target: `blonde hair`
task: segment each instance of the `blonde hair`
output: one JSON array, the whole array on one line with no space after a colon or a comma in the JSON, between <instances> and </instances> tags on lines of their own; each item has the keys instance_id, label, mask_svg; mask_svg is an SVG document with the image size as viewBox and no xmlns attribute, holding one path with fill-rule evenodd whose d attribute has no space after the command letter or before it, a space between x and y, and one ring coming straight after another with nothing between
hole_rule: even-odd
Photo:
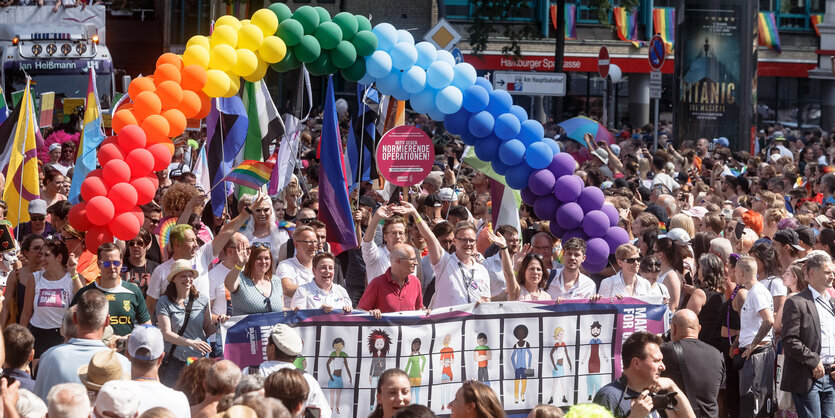
<instances>
[{"instance_id":1,"label":"blonde hair","mask_svg":"<svg viewBox=\"0 0 835 418\"><path fill-rule=\"evenodd\" d=\"M692 217L682 213L680 213L673 216L670 221L669 229L679 228L683 229L687 232L689 237L692 239L695 237L695 225L693 221Z\"/></svg>"},{"instance_id":2,"label":"blonde hair","mask_svg":"<svg viewBox=\"0 0 835 418\"><path fill-rule=\"evenodd\" d=\"M560 332L564 332L564 329L561 327L556 327L554 331L554 338L558 338L557 337Z\"/></svg>"}]
</instances>

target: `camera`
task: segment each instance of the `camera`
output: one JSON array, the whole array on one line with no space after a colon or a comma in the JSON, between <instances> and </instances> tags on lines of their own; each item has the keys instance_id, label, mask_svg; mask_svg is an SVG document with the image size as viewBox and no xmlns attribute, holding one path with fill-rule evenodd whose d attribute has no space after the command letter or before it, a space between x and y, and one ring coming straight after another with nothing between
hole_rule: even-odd
<instances>
[{"instance_id":1,"label":"camera","mask_svg":"<svg viewBox=\"0 0 835 418\"><path fill-rule=\"evenodd\" d=\"M653 408L654 410L659 411L670 409L674 409L677 404L677 400L676 398L677 392L671 392L663 394L654 393L650 393L651 398L652 396Z\"/></svg>"}]
</instances>

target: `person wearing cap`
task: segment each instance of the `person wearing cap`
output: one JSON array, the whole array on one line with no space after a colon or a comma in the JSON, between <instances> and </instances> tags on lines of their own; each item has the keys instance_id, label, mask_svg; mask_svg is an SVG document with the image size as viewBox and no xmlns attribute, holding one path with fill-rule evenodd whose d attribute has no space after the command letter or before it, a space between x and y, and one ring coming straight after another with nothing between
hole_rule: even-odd
<instances>
[{"instance_id":1,"label":"person wearing cap","mask_svg":"<svg viewBox=\"0 0 835 418\"><path fill-rule=\"evenodd\" d=\"M430 219L433 224L443 220L444 219L442 209L442 201L437 193L433 193L425 196L423 203L423 213Z\"/></svg>"},{"instance_id":2,"label":"person wearing cap","mask_svg":"<svg viewBox=\"0 0 835 418\"><path fill-rule=\"evenodd\" d=\"M718 138L714 138L713 141L714 145L725 148L729 148L729 142L728 138L724 137L720 137Z\"/></svg>"},{"instance_id":3,"label":"person wearing cap","mask_svg":"<svg viewBox=\"0 0 835 418\"><path fill-rule=\"evenodd\" d=\"M682 210L681 214L682 213L693 218L694 226L696 227L696 231L701 231L704 229L702 225L702 220L707 213L709 213L707 209L701 206L694 206L689 209Z\"/></svg>"},{"instance_id":4,"label":"person wearing cap","mask_svg":"<svg viewBox=\"0 0 835 418\"><path fill-rule=\"evenodd\" d=\"M794 160L794 155L791 150L785 147L786 139L781 131L778 131L773 134L771 138L774 142L774 147L779 151L779 155L790 158L792 160Z\"/></svg>"},{"instance_id":5,"label":"person wearing cap","mask_svg":"<svg viewBox=\"0 0 835 418\"><path fill-rule=\"evenodd\" d=\"M441 201L441 215L445 216L451 206L458 205L458 192L449 187L443 188L437 193Z\"/></svg>"},{"instance_id":6,"label":"person wearing cap","mask_svg":"<svg viewBox=\"0 0 835 418\"><path fill-rule=\"evenodd\" d=\"M78 375L82 384L87 388L91 403L95 403L98 394L104 384L111 381L120 380L130 380L130 373L124 370L117 353L112 350L102 350L93 355L88 364L83 365L78 368Z\"/></svg>"},{"instance_id":7,"label":"person wearing cap","mask_svg":"<svg viewBox=\"0 0 835 418\"><path fill-rule=\"evenodd\" d=\"M52 238L56 233L50 222L46 221L47 211L47 202L41 199L36 199L29 202L28 209L29 221L19 223L15 230L15 237L19 240L29 234L34 234L39 235L45 238Z\"/></svg>"},{"instance_id":8,"label":"person wearing cap","mask_svg":"<svg viewBox=\"0 0 835 418\"><path fill-rule=\"evenodd\" d=\"M285 324L276 324L271 328L266 348L266 354L268 361L262 363L259 368L258 374L265 377L269 376L276 371L287 368L295 369L294 361L301 353L303 346L302 339L296 330ZM309 387L307 402L308 406L319 408L321 414L320 417L331 418L331 409L318 381L311 375L305 372L304 377Z\"/></svg>"},{"instance_id":9,"label":"person wearing cap","mask_svg":"<svg viewBox=\"0 0 835 418\"><path fill-rule=\"evenodd\" d=\"M216 333L216 322L212 320L208 295L200 294L193 284L199 273L191 267L189 260L176 260L165 280L168 284L165 292L160 298L156 308L157 323L164 337L166 353L169 357L160 370L160 381L169 386L173 386L181 369L185 366L189 357L204 357L211 352L211 348L207 341L207 336Z\"/></svg>"},{"instance_id":10,"label":"person wearing cap","mask_svg":"<svg viewBox=\"0 0 835 418\"><path fill-rule=\"evenodd\" d=\"M132 383L113 379L103 384L98 391L93 408L93 417L105 417L134 418L139 415L139 400L134 393Z\"/></svg>"},{"instance_id":11,"label":"person wearing cap","mask_svg":"<svg viewBox=\"0 0 835 418\"><path fill-rule=\"evenodd\" d=\"M54 143L49 146L48 150L49 162L46 163L45 166L50 168L59 172L65 177L70 167L65 166L60 163L59 160L61 156L61 144L57 143Z\"/></svg>"},{"instance_id":12,"label":"person wearing cap","mask_svg":"<svg viewBox=\"0 0 835 418\"><path fill-rule=\"evenodd\" d=\"M792 263L801 257L801 252L806 251L800 244L799 236L795 230L788 228L775 232L771 243L773 248L776 253L781 266L785 266L784 271L788 270Z\"/></svg>"},{"instance_id":13,"label":"person wearing cap","mask_svg":"<svg viewBox=\"0 0 835 418\"><path fill-rule=\"evenodd\" d=\"M183 392L171 389L160 382L159 369L166 355L162 332L157 328L151 325L136 326L127 341L127 354L131 364L132 391L139 400L138 413L142 413L149 409L156 407L163 407L171 411L178 417L190 417L190 407L187 397Z\"/></svg>"},{"instance_id":14,"label":"person wearing cap","mask_svg":"<svg viewBox=\"0 0 835 418\"><path fill-rule=\"evenodd\" d=\"M800 225L795 228L795 232L798 234L800 246L804 249L801 255L805 255L807 252L812 250L816 241L816 231L808 226L804 225Z\"/></svg>"}]
</instances>

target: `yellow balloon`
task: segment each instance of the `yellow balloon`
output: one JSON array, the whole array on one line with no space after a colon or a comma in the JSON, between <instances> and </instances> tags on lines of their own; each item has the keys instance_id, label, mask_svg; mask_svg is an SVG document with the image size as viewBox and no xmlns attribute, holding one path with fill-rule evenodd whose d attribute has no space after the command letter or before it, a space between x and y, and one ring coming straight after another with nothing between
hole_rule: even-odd
<instances>
[{"instance_id":1,"label":"yellow balloon","mask_svg":"<svg viewBox=\"0 0 835 418\"><path fill-rule=\"evenodd\" d=\"M264 37L261 29L254 25L250 24L243 25L238 32L238 40L237 49L247 49L255 52L261 45Z\"/></svg>"},{"instance_id":2,"label":"yellow balloon","mask_svg":"<svg viewBox=\"0 0 835 418\"><path fill-rule=\"evenodd\" d=\"M236 31L240 28L241 24L239 20L235 17L230 15L225 15L218 18L215 22L215 32L219 26L228 26L232 27Z\"/></svg>"},{"instance_id":3,"label":"yellow balloon","mask_svg":"<svg viewBox=\"0 0 835 418\"><path fill-rule=\"evenodd\" d=\"M286 46L283 40L275 36L266 36L258 50L260 56L269 64L276 63L282 60L286 54Z\"/></svg>"},{"instance_id":4,"label":"yellow balloon","mask_svg":"<svg viewBox=\"0 0 835 418\"><path fill-rule=\"evenodd\" d=\"M251 75L258 67L258 58L255 53L247 49L236 49L237 59L232 71L238 76L245 77Z\"/></svg>"},{"instance_id":5,"label":"yellow balloon","mask_svg":"<svg viewBox=\"0 0 835 418\"><path fill-rule=\"evenodd\" d=\"M240 20L241 25L251 24L251 20L249 19L244 19Z\"/></svg>"},{"instance_id":6,"label":"yellow balloon","mask_svg":"<svg viewBox=\"0 0 835 418\"><path fill-rule=\"evenodd\" d=\"M222 97L228 98L233 96L237 94L240 89L241 82L239 76L232 74L226 74L230 80L230 86L226 93Z\"/></svg>"},{"instance_id":7,"label":"yellow balloon","mask_svg":"<svg viewBox=\"0 0 835 418\"><path fill-rule=\"evenodd\" d=\"M219 70L211 69L207 71L207 76L206 83L202 91L208 96L212 98L221 97L226 94L230 87L231 81L229 77L225 72Z\"/></svg>"},{"instance_id":8,"label":"yellow balloon","mask_svg":"<svg viewBox=\"0 0 835 418\"><path fill-rule=\"evenodd\" d=\"M205 69L207 68L210 60L210 54L208 49L201 45L192 45L187 47L183 54L183 66L197 65Z\"/></svg>"},{"instance_id":9,"label":"yellow balloon","mask_svg":"<svg viewBox=\"0 0 835 418\"><path fill-rule=\"evenodd\" d=\"M237 29L233 28L227 25L225 26L216 26L211 36L210 41L210 45L213 47L222 44L231 45L229 46L236 47L238 39L237 34Z\"/></svg>"},{"instance_id":10,"label":"yellow balloon","mask_svg":"<svg viewBox=\"0 0 835 418\"><path fill-rule=\"evenodd\" d=\"M260 9L254 13L251 20L253 24L262 30L264 36L269 36L274 35L278 27L278 19L275 13L268 9Z\"/></svg>"},{"instance_id":11,"label":"yellow balloon","mask_svg":"<svg viewBox=\"0 0 835 418\"><path fill-rule=\"evenodd\" d=\"M187 48L193 45L197 45L202 46L208 50L210 46L209 38L205 36L200 35L196 35L191 37L188 41L186 45Z\"/></svg>"},{"instance_id":12,"label":"yellow balloon","mask_svg":"<svg viewBox=\"0 0 835 418\"><path fill-rule=\"evenodd\" d=\"M266 74L268 68L268 64L262 59L258 56L257 63L257 68L252 74L242 77L247 81L251 82L255 82L263 79Z\"/></svg>"},{"instance_id":13,"label":"yellow balloon","mask_svg":"<svg viewBox=\"0 0 835 418\"><path fill-rule=\"evenodd\" d=\"M210 56L209 65L208 65L210 69L215 69L223 71L230 71L236 63L237 57L236 50L230 46L223 43L212 48Z\"/></svg>"}]
</instances>

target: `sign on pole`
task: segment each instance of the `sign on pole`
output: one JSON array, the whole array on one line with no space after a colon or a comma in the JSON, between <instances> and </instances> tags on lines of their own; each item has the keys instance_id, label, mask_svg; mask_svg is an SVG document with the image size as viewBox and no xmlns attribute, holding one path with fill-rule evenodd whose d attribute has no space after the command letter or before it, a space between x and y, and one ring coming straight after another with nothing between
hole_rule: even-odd
<instances>
[{"instance_id":1,"label":"sign on pole","mask_svg":"<svg viewBox=\"0 0 835 418\"><path fill-rule=\"evenodd\" d=\"M652 70L650 73L650 81L649 85L650 91L650 99L660 99L662 96L662 74L660 70Z\"/></svg>"},{"instance_id":2,"label":"sign on pole","mask_svg":"<svg viewBox=\"0 0 835 418\"><path fill-rule=\"evenodd\" d=\"M666 49L663 39L658 35L654 35L651 39L649 44L648 53L648 58L650 66L654 70L660 70L665 62L666 58Z\"/></svg>"},{"instance_id":3,"label":"sign on pole","mask_svg":"<svg viewBox=\"0 0 835 418\"><path fill-rule=\"evenodd\" d=\"M511 94L550 96L566 96L566 77L564 73L527 72L505 71L498 71L493 73L493 85L494 89L499 89L506 90Z\"/></svg>"},{"instance_id":4,"label":"sign on pole","mask_svg":"<svg viewBox=\"0 0 835 418\"><path fill-rule=\"evenodd\" d=\"M408 187L422 182L428 175L434 162L434 148L431 138L422 130L414 126L403 125L391 129L383 135L377 147L376 156L377 167L384 178L395 185Z\"/></svg>"},{"instance_id":5,"label":"sign on pole","mask_svg":"<svg viewBox=\"0 0 835 418\"><path fill-rule=\"evenodd\" d=\"M423 38L437 47L437 48L449 51L462 39L462 35L454 29L452 25L445 19L441 18L432 29L429 30Z\"/></svg>"},{"instance_id":6,"label":"sign on pole","mask_svg":"<svg viewBox=\"0 0 835 418\"><path fill-rule=\"evenodd\" d=\"M598 68L600 77L604 79L608 76L610 64L610 59L609 55L608 50L604 45L600 49L598 56Z\"/></svg>"}]
</instances>

